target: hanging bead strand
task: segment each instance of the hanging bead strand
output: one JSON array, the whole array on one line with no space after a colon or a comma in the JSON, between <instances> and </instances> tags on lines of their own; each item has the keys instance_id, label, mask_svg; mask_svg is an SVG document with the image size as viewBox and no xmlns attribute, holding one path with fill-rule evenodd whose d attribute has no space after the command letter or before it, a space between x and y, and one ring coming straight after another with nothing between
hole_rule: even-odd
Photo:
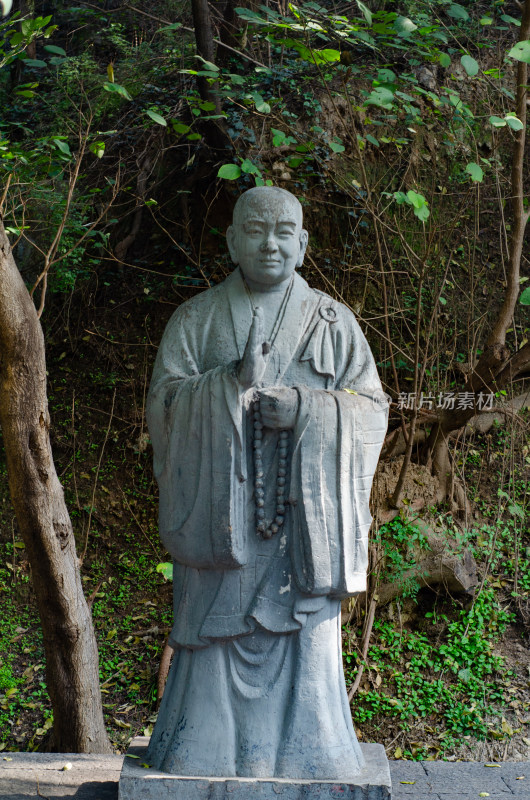
<instances>
[{"instance_id":1,"label":"hanging bead strand","mask_svg":"<svg viewBox=\"0 0 530 800\"><path fill-rule=\"evenodd\" d=\"M253 408L253 420L254 432L253 441L254 463L254 489L256 516L256 526L258 534L265 539L269 539L278 532L284 523L286 507L285 502L285 496L289 432L285 430L279 431L278 456L278 474L276 480L276 510L273 522L268 526L265 519L265 498L262 442L263 438L263 425L260 407L260 400L255 400Z\"/></svg>"}]
</instances>

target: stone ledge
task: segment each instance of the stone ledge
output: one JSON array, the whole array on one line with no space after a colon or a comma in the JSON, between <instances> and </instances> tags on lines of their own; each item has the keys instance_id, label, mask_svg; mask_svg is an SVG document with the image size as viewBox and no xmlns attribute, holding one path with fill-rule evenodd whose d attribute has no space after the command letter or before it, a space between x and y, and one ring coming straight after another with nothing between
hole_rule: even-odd
<instances>
[{"instance_id":1,"label":"stone ledge","mask_svg":"<svg viewBox=\"0 0 530 800\"><path fill-rule=\"evenodd\" d=\"M360 744L367 765L355 780L341 781L282 779L188 777L171 775L141 766L147 748L148 738L138 737L133 740L125 758L119 784L119 800L281 800L323 800L328 797L346 800L391 800L391 783L389 765L383 746L376 744Z\"/></svg>"}]
</instances>

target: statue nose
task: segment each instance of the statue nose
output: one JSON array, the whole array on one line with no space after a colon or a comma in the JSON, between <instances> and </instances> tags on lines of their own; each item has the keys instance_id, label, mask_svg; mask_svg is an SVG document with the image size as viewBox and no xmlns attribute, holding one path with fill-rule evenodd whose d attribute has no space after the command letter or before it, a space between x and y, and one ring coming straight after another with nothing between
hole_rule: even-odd
<instances>
[{"instance_id":1,"label":"statue nose","mask_svg":"<svg viewBox=\"0 0 530 800\"><path fill-rule=\"evenodd\" d=\"M278 249L277 243L273 235L268 235L261 245L261 250L265 252L272 252Z\"/></svg>"}]
</instances>

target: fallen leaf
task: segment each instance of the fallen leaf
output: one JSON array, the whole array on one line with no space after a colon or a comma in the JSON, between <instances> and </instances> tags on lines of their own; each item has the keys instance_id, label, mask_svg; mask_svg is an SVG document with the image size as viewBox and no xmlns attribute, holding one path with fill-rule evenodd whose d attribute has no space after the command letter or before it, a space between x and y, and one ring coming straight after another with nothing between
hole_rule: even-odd
<instances>
[{"instance_id":1,"label":"fallen leaf","mask_svg":"<svg viewBox=\"0 0 530 800\"><path fill-rule=\"evenodd\" d=\"M4 761L8 761L9 762L13 760L11 757L4 757L3 759Z\"/></svg>"},{"instance_id":2,"label":"fallen leaf","mask_svg":"<svg viewBox=\"0 0 530 800\"><path fill-rule=\"evenodd\" d=\"M410 785L414 785L416 781L409 781L403 780L399 782L402 784Z\"/></svg>"},{"instance_id":3,"label":"fallen leaf","mask_svg":"<svg viewBox=\"0 0 530 800\"><path fill-rule=\"evenodd\" d=\"M399 747L398 746L394 752L394 758L397 759L401 759L403 754L402 749Z\"/></svg>"},{"instance_id":4,"label":"fallen leaf","mask_svg":"<svg viewBox=\"0 0 530 800\"><path fill-rule=\"evenodd\" d=\"M495 768L501 768L501 766L500 764L490 763L485 763L484 767Z\"/></svg>"},{"instance_id":5,"label":"fallen leaf","mask_svg":"<svg viewBox=\"0 0 530 800\"><path fill-rule=\"evenodd\" d=\"M62 771L67 771L72 769L73 768L73 764L71 762L66 762L62 768Z\"/></svg>"},{"instance_id":6,"label":"fallen leaf","mask_svg":"<svg viewBox=\"0 0 530 800\"><path fill-rule=\"evenodd\" d=\"M488 792L480 792L478 796L481 797L488 797L490 796Z\"/></svg>"}]
</instances>

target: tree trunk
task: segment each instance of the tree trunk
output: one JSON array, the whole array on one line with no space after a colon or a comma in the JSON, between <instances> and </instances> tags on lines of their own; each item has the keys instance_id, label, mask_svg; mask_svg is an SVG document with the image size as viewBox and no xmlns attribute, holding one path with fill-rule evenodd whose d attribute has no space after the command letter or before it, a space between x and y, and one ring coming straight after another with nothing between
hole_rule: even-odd
<instances>
[{"instance_id":1,"label":"tree trunk","mask_svg":"<svg viewBox=\"0 0 530 800\"><path fill-rule=\"evenodd\" d=\"M215 63L215 50L213 33L208 0L192 0L192 11L197 51L200 56L211 63ZM197 81L200 95L203 100L215 103L216 107L216 113L221 113L221 109L218 95L215 90L215 85L210 85L205 77L199 76Z\"/></svg>"},{"instance_id":2,"label":"tree trunk","mask_svg":"<svg viewBox=\"0 0 530 800\"><path fill-rule=\"evenodd\" d=\"M50 744L52 750L66 752L103 753L111 751L104 724L99 683L98 651L90 613L83 592L71 523L53 461L49 436L50 421L47 401L44 339L36 310L14 261L4 228L0 219L0 422L6 454L10 491L19 529L27 551L42 629L46 660L46 681L53 708L54 722Z\"/></svg>"},{"instance_id":3,"label":"tree trunk","mask_svg":"<svg viewBox=\"0 0 530 800\"><path fill-rule=\"evenodd\" d=\"M191 0L192 11L197 51L198 55L211 63L215 63L216 53L212 25L208 0ZM216 150L222 150L232 145L228 136L222 119L210 119L203 122L202 127L205 138L209 146ZM222 109L219 94L219 86L217 81L209 82L209 79L203 76L198 76L197 81L199 93L203 101L213 103L216 115L221 115Z\"/></svg>"}]
</instances>

